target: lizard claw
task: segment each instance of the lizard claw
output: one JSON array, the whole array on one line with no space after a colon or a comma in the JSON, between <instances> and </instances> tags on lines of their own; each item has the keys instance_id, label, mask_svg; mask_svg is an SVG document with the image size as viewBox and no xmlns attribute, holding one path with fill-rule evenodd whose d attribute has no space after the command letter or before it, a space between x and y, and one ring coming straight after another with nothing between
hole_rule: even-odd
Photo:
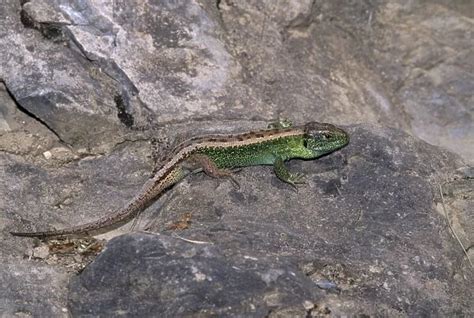
<instances>
[{"instance_id":1,"label":"lizard claw","mask_svg":"<svg viewBox=\"0 0 474 318\"><path fill-rule=\"evenodd\" d=\"M239 183L234 177L233 175L229 175L228 178L229 178L236 189L239 190L241 187Z\"/></svg>"},{"instance_id":2,"label":"lizard claw","mask_svg":"<svg viewBox=\"0 0 474 318\"><path fill-rule=\"evenodd\" d=\"M300 173L295 173L293 174L292 174L289 181L293 184L304 184L306 183L306 179L304 174Z\"/></svg>"},{"instance_id":3,"label":"lizard claw","mask_svg":"<svg viewBox=\"0 0 474 318\"><path fill-rule=\"evenodd\" d=\"M298 192L298 186L296 185L302 184L306 184L306 182L305 175L301 173L295 173L291 175L291 177L287 181L292 187L295 191L297 194Z\"/></svg>"}]
</instances>

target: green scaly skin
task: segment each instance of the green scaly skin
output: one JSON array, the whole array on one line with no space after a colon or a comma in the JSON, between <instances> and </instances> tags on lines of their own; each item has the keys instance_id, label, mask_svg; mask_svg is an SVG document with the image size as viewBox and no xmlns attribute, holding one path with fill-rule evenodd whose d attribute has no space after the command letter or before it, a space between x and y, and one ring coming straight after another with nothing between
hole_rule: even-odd
<instances>
[{"instance_id":1,"label":"green scaly skin","mask_svg":"<svg viewBox=\"0 0 474 318\"><path fill-rule=\"evenodd\" d=\"M228 177L235 181L230 169L258 165L273 165L275 173L279 179L294 186L304 181L304 176L299 173L292 173L285 166L284 162L291 159L315 159L323 155L330 153L347 145L349 141L349 136L345 131L331 124L314 122L308 123L302 126L293 127L288 120L270 124L267 130L257 131L234 135L215 135L193 138L179 145L164 162L153 178L147 181L138 194L123 208L92 222L59 230L36 232L12 232L11 235L29 237L49 237L99 232L104 232L111 227L116 227L132 219L152 202L162 192L180 181L192 172L203 171L212 177Z\"/></svg>"}]
</instances>

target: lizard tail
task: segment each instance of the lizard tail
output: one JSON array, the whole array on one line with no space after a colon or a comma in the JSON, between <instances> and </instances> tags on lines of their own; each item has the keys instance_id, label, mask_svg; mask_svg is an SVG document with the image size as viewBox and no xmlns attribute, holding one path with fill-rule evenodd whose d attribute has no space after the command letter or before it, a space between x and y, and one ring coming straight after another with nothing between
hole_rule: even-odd
<instances>
[{"instance_id":1,"label":"lizard tail","mask_svg":"<svg viewBox=\"0 0 474 318\"><path fill-rule=\"evenodd\" d=\"M186 172L178 167L176 167L159 176L149 180L142 188L138 195L133 198L125 207L112 214L103 216L103 217L91 222L63 229L47 231L29 232L10 232L11 235L22 237L34 237L43 238L70 235L98 233L105 232L111 228L115 228L129 221L135 217L143 210L152 203L153 200L165 189L179 181L186 176Z\"/></svg>"},{"instance_id":2,"label":"lizard tail","mask_svg":"<svg viewBox=\"0 0 474 318\"><path fill-rule=\"evenodd\" d=\"M107 215L97 220L87 223L62 229L46 231L28 232L10 232L11 235L21 237L32 237L43 238L63 236L69 235L86 234L105 231L111 227L117 227L133 218L141 211L142 207L138 204L134 204L132 200L127 206L115 214L113 219Z\"/></svg>"}]
</instances>

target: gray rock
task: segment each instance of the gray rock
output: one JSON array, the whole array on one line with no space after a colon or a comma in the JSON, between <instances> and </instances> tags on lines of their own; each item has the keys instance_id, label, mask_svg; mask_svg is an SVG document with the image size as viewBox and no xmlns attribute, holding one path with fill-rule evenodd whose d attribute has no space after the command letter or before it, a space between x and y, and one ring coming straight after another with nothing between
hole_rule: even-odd
<instances>
[{"instance_id":1,"label":"gray rock","mask_svg":"<svg viewBox=\"0 0 474 318\"><path fill-rule=\"evenodd\" d=\"M148 129L158 124L208 117L269 118L283 116L302 121L308 113L316 113L320 120L340 123L375 122L404 129L431 143L443 146L462 155L468 161L472 160L472 114L472 75L461 65L472 65L469 36L473 25L467 5L433 4L417 1L402 4L379 1L349 5L343 2L304 1L288 5L278 5L272 1L203 3L193 0L182 4L172 1L126 3L97 1L67 2L56 0L35 0L24 3L8 2L3 9L2 59L9 61L1 66L0 73L18 104L44 123L67 144L104 151L111 142L120 142L127 128ZM292 111L295 104L300 111Z\"/></svg>"},{"instance_id":2,"label":"gray rock","mask_svg":"<svg viewBox=\"0 0 474 318\"><path fill-rule=\"evenodd\" d=\"M474 24L472 17L473 7L462 10L458 13L447 7L435 4L426 6L423 2L408 2L404 4L393 3L384 7L378 14L375 45L377 49L374 56L386 82L403 109L409 117L409 124L414 135L430 143L442 146L462 155L464 159L472 164L474 160L474 147L470 146L474 143L474 101L472 92L474 91L474 62L472 52L472 43ZM456 7L456 2L452 2L451 7Z\"/></svg>"},{"instance_id":3,"label":"gray rock","mask_svg":"<svg viewBox=\"0 0 474 318\"><path fill-rule=\"evenodd\" d=\"M329 313L336 315L352 314L423 315L436 316L469 315L471 271L459 247L446 228L444 215L438 213L433 203L438 197L436 184L452 173L461 162L450 154L399 132L368 126L349 129L352 139L350 146L339 152L316 161L292 161L291 168L308 174L308 184L300 188L297 193L271 175L269 168L257 167L242 170L238 176L242 188L238 190L229 182L196 175L171 190L175 196L159 200L165 207L153 206L144 213L139 224L162 235L136 234L122 236L110 242L103 253L77 277L71 281L68 307L73 315L110 315L119 312L132 316L141 316L150 311L168 316L194 315L245 316L261 317L265 315L302 316ZM171 227L187 211L193 212L189 228L177 232ZM108 181L94 178L99 188ZM101 159L91 165L110 165ZM177 234L184 239L172 238Z\"/></svg>"},{"instance_id":4,"label":"gray rock","mask_svg":"<svg viewBox=\"0 0 474 318\"><path fill-rule=\"evenodd\" d=\"M168 317L189 316L231 316L264 317L276 308L286 308L292 306L299 309L293 312L305 317L306 310L304 305L322 297L324 292L312 288L312 282L297 267L295 263L288 263L276 257L267 257L255 258L236 250L231 254L222 254L219 248L209 244L195 244L164 235L132 234L113 239L108 245L106 251L97 258L95 262L85 269L83 273L71 281L69 307L73 316L113 316L119 312L123 315L137 317L156 315Z\"/></svg>"},{"instance_id":5,"label":"gray rock","mask_svg":"<svg viewBox=\"0 0 474 318\"><path fill-rule=\"evenodd\" d=\"M272 1L117 1L7 0L0 7L0 255L2 286L0 311L7 315L64 316L162 313L166 315L308 317L325 315L448 316L472 316L472 273L468 258L473 259L472 167L466 166L457 156L415 138L446 147L472 163L472 59L472 3L440 0L399 2L298 1L285 3ZM122 206L138 190L152 172L155 160L168 152L170 147L184 138L205 133L230 132L259 128L275 117L287 117L299 122L314 120L346 125L351 135L351 144L341 151L315 161L292 161L289 167L307 174L307 184L295 191L274 177L269 167L244 168L237 176L242 188L237 189L229 182L195 174L168 191L140 216L135 228L161 234L130 234L113 239L96 261L77 274L91 259L83 254L100 252L82 240L46 243L11 237L8 231L58 228L93 220ZM130 224L102 236L106 240L130 231Z\"/></svg>"},{"instance_id":6,"label":"gray rock","mask_svg":"<svg viewBox=\"0 0 474 318\"><path fill-rule=\"evenodd\" d=\"M50 317L65 317L68 311L67 306L67 285L69 276L63 269L36 262L32 260L20 263L15 259L8 259L4 254L2 249L2 265L0 269L0 278L2 288L0 288L0 311L3 317L25 317L29 316Z\"/></svg>"},{"instance_id":7,"label":"gray rock","mask_svg":"<svg viewBox=\"0 0 474 318\"><path fill-rule=\"evenodd\" d=\"M337 288L327 290L327 296L313 301L317 308L326 308L336 316L354 313L372 315L383 312L389 315L413 315L448 316L469 311L468 299L463 296L472 280L469 265L456 241L451 238L444 215L438 213L432 201L440 200L437 186L460 161L445 152L393 130L384 130L374 127L359 127L349 130L352 137L350 145L342 151L313 162L292 162L295 170L303 171L310 176L308 184L296 193L260 168L245 169L239 176L241 190L235 190L230 183L200 178L184 189L156 215L158 224L150 228L163 233L185 211L193 211L192 226L181 235L189 239L211 242L223 249L225 255L232 255L236 249L257 257L261 255L283 255L297 263L299 268L313 281L313 290L321 289L321 280L331 281ZM451 274L458 266L465 267L455 284ZM465 243L469 247L469 237L463 237ZM273 183L270 188L264 183Z\"/></svg>"},{"instance_id":8,"label":"gray rock","mask_svg":"<svg viewBox=\"0 0 474 318\"><path fill-rule=\"evenodd\" d=\"M0 37L2 60L7 62L0 65L0 77L6 85L11 95L21 108L46 126L66 144L73 144L80 147L90 147L99 143L92 137L99 135L107 142L117 140L116 134L121 131L114 96L120 96L116 83L96 66L90 63L74 49L73 43L67 41L62 18L57 15L58 21L44 21L40 9L53 10L50 6L41 1L26 3L27 7L22 9L18 1L7 1L3 9L0 30ZM39 21L31 20L38 17ZM40 29L41 33L37 31L35 27Z\"/></svg>"}]
</instances>

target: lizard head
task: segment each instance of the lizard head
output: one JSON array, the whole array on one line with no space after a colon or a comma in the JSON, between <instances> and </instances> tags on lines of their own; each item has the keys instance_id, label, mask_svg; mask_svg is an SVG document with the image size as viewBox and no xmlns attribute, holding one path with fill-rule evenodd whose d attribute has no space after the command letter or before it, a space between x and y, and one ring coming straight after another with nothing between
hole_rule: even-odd
<instances>
[{"instance_id":1,"label":"lizard head","mask_svg":"<svg viewBox=\"0 0 474 318\"><path fill-rule=\"evenodd\" d=\"M343 130L331 124L314 122L308 122L303 128L305 133L303 138L304 146L307 149L311 151L315 158L325 154L332 152L343 147L349 143L349 135Z\"/></svg>"}]
</instances>

